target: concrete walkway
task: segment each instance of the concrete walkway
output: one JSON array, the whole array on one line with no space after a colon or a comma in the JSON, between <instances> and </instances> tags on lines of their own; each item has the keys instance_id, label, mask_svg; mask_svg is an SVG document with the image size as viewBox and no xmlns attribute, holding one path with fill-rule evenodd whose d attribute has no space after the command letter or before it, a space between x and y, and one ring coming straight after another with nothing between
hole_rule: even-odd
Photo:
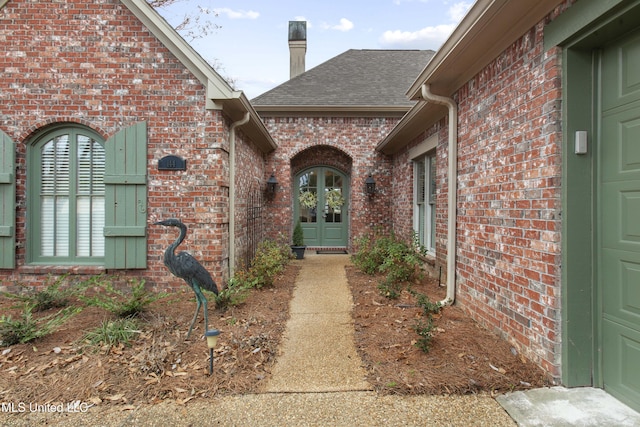
<instances>
[{"instance_id":1,"label":"concrete walkway","mask_svg":"<svg viewBox=\"0 0 640 427\"><path fill-rule=\"evenodd\" d=\"M601 389L589 387L568 389L563 387L551 387L510 393L497 397L497 400L521 427L545 427L549 426L560 427L578 426L583 427L640 427L640 414L625 405Z\"/></svg>"},{"instance_id":2,"label":"concrete walkway","mask_svg":"<svg viewBox=\"0 0 640 427\"><path fill-rule=\"evenodd\" d=\"M373 390L365 380L366 374L354 345L354 329L351 314L353 303L352 296L346 280L345 264L350 260L347 255L307 255L296 281L296 285L290 305L290 316L277 360L270 379L264 388L265 392L325 392Z\"/></svg>"}]
</instances>

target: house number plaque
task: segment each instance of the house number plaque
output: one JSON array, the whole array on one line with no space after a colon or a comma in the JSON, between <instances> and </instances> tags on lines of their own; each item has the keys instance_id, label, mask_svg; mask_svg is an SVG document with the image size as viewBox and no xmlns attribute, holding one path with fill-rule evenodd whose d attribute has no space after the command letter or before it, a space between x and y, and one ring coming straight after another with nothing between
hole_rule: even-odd
<instances>
[{"instance_id":1,"label":"house number plaque","mask_svg":"<svg viewBox=\"0 0 640 427\"><path fill-rule=\"evenodd\" d=\"M158 161L158 170L186 170L186 160L174 155L170 155L162 158Z\"/></svg>"}]
</instances>

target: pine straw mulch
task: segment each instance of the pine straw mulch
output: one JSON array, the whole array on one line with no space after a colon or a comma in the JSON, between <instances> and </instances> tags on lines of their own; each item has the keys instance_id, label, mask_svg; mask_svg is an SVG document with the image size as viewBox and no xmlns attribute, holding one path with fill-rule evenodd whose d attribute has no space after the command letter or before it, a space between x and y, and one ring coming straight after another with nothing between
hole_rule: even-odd
<instances>
[{"instance_id":1,"label":"pine straw mulch","mask_svg":"<svg viewBox=\"0 0 640 427\"><path fill-rule=\"evenodd\" d=\"M118 405L124 409L145 403L153 404L168 400L181 404L222 394L258 393L276 361L277 349L286 325L289 304L301 261L293 261L272 287L254 291L245 303L223 312L210 308L209 325L221 330L214 361L214 375L208 376L209 352L202 337L202 313L189 341L184 339L195 308L193 293L186 286L156 303L145 313L137 339L130 346L90 347L81 341L84 334L112 316L106 311L88 306L55 333L30 343L0 348L0 402L62 403L77 401L100 405ZM355 303L354 312L356 345L369 374L368 380L379 392L402 394L470 393L484 391L498 392L545 385L544 376L538 368L512 352L509 345L476 324L457 307L447 307L436 321L437 327L431 350L426 354L412 344L419 338L412 327L421 310L405 291L399 300L389 300L379 295L376 280L349 266L347 272ZM425 280L413 289L428 294L435 301L442 292L433 281ZM0 313L17 316L16 300L0 296Z\"/></svg>"},{"instance_id":2,"label":"pine straw mulch","mask_svg":"<svg viewBox=\"0 0 640 427\"><path fill-rule=\"evenodd\" d=\"M433 334L427 354L416 345L420 337L413 328L417 322L426 320L422 307L418 306L415 297L405 289L398 299L389 299L381 295L377 288L379 278L366 275L353 266L347 266L347 276L354 300L355 339L359 353L368 371L368 380L377 391L387 394L463 394L483 392L497 393L546 386L550 384L542 370L518 353L515 348L471 319L458 305L448 306L433 316L434 324ZM446 289L434 279L426 278L411 284L412 291L428 296L431 302L442 301L446 295Z\"/></svg>"}]
</instances>

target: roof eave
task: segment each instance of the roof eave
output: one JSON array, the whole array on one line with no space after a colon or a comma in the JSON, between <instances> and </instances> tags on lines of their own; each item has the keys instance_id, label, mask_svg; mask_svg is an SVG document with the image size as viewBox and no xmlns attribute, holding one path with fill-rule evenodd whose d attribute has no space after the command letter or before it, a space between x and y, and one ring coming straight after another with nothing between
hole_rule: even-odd
<instances>
[{"instance_id":1,"label":"roof eave","mask_svg":"<svg viewBox=\"0 0 640 427\"><path fill-rule=\"evenodd\" d=\"M542 20L558 5L558 0L539 0L533 1L511 0L477 0L467 14L408 89L407 94L410 100L422 101L422 85L429 84L433 92L442 96L451 96L463 85L484 68L519 37ZM424 102L420 102L413 107L384 140L378 144L377 150L386 153L395 153L446 114L446 110L441 107Z\"/></svg>"},{"instance_id":2,"label":"roof eave","mask_svg":"<svg viewBox=\"0 0 640 427\"><path fill-rule=\"evenodd\" d=\"M144 0L120 0L171 52L203 85L206 89L206 108L221 110L232 120L239 120L246 112L250 113L251 118L249 123L243 126L243 130L256 144L262 151L269 152L276 148L276 144L264 126L257 113L242 91L234 90L166 21L159 13Z\"/></svg>"},{"instance_id":3,"label":"roof eave","mask_svg":"<svg viewBox=\"0 0 640 427\"><path fill-rule=\"evenodd\" d=\"M380 143L376 146L376 150L387 155L393 155L423 132L428 129L447 113L447 109L440 105L421 101L412 108Z\"/></svg>"},{"instance_id":4,"label":"roof eave","mask_svg":"<svg viewBox=\"0 0 640 427\"><path fill-rule=\"evenodd\" d=\"M236 91L233 98L222 99L214 100L218 103L221 104L226 115L234 122L242 119L248 111L250 115L250 121L240 127L243 133L247 135L256 145L262 152L267 153L274 151L278 146L268 131L257 112L252 106L243 91Z\"/></svg>"},{"instance_id":5,"label":"roof eave","mask_svg":"<svg viewBox=\"0 0 640 427\"><path fill-rule=\"evenodd\" d=\"M558 5L558 0L539 0L533 1L511 0L478 0L419 75L407 91L408 97L413 100L421 99L421 86L428 81L434 93L444 96L450 96L493 60L519 37L542 20Z\"/></svg>"}]
</instances>

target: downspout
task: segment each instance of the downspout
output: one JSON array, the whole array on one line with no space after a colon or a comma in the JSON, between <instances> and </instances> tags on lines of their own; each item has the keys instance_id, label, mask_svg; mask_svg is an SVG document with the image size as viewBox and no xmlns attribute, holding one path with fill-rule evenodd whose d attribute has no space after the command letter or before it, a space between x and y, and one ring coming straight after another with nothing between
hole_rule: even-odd
<instances>
[{"instance_id":1,"label":"downspout","mask_svg":"<svg viewBox=\"0 0 640 427\"><path fill-rule=\"evenodd\" d=\"M231 124L229 134L229 210L229 278L233 277L235 270L235 218L236 190L235 180L236 170L236 157L235 153L236 133L236 128L245 124L250 120L250 113L246 112L243 118Z\"/></svg>"},{"instance_id":2,"label":"downspout","mask_svg":"<svg viewBox=\"0 0 640 427\"><path fill-rule=\"evenodd\" d=\"M457 141L458 137L457 128L457 105L453 99L431 93L429 84L424 83L421 88L422 96L425 100L438 104L447 106L449 114L448 119L449 123L448 136L448 210L447 249L447 286L446 298L440 303L444 305L453 304L456 296L456 280L455 276L456 258L456 228L457 216L456 212L457 202Z\"/></svg>"}]
</instances>

